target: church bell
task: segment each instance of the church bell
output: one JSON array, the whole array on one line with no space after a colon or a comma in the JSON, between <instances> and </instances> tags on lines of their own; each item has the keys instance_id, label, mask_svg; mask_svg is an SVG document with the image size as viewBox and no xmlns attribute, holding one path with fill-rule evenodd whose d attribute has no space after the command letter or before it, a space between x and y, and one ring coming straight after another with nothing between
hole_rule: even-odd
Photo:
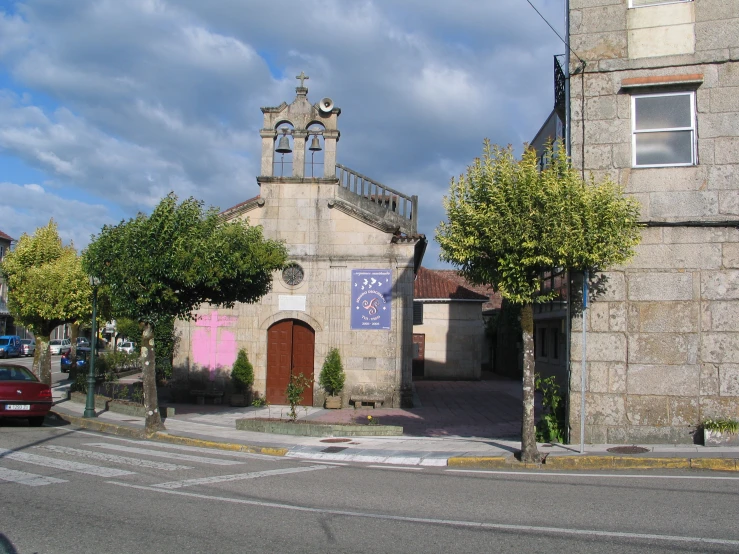
<instances>
[{"instance_id":1,"label":"church bell","mask_svg":"<svg viewBox=\"0 0 739 554\"><path fill-rule=\"evenodd\" d=\"M290 146L288 136L284 135L278 140L278 145L275 151L282 154L293 152Z\"/></svg>"},{"instance_id":2,"label":"church bell","mask_svg":"<svg viewBox=\"0 0 739 554\"><path fill-rule=\"evenodd\" d=\"M309 150L314 152L323 150L322 149L317 135L314 135L310 145Z\"/></svg>"}]
</instances>

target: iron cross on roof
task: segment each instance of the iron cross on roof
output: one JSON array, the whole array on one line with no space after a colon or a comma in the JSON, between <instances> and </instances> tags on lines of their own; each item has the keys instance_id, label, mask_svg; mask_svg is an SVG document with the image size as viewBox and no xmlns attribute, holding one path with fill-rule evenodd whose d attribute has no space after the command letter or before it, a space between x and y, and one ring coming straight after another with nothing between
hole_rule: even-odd
<instances>
[{"instance_id":1,"label":"iron cross on roof","mask_svg":"<svg viewBox=\"0 0 739 554\"><path fill-rule=\"evenodd\" d=\"M301 74L295 77L300 80L300 86L301 88L304 87L304 80L309 79L309 77L305 75L303 71L301 71Z\"/></svg>"}]
</instances>

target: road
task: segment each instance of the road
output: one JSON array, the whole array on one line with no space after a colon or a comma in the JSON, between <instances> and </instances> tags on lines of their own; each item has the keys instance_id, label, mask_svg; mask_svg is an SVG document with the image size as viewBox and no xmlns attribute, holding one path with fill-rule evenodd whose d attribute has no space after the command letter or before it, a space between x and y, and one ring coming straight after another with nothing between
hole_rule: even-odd
<instances>
[{"instance_id":1,"label":"road","mask_svg":"<svg viewBox=\"0 0 739 554\"><path fill-rule=\"evenodd\" d=\"M739 489L739 476L719 473L680 472L631 474L456 471L446 468L395 467L353 464L330 464L133 440L76 430L67 425L30 428L25 423L4 421L0 427L0 486L3 502L0 530L19 553L192 552L575 552L739 552L739 530L735 518Z\"/></svg>"}]
</instances>

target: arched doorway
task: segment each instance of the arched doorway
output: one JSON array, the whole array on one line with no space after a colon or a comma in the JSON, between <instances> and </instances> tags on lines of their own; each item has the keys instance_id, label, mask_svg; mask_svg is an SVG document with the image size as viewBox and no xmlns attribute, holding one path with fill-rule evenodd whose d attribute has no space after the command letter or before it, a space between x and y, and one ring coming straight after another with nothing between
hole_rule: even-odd
<instances>
[{"instance_id":1,"label":"arched doorway","mask_svg":"<svg viewBox=\"0 0 739 554\"><path fill-rule=\"evenodd\" d=\"M311 384L304 390L302 405L311 406L313 401L314 356L315 332L308 324L298 320L283 320L271 326L268 330L268 352L267 369L266 400L271 404L283 405L288 404L286 396L286 389L292 374L303 373Z\"/></svg>"}]
</instances>

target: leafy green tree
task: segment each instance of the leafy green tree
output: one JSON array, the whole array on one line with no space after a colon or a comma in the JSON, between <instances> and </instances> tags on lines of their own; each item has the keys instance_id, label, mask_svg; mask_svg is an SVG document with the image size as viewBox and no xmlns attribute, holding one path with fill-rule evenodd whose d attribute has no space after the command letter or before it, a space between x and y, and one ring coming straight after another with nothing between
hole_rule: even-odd
<instances>
[{"instance_id":1,"label":"leafy green tree","mask_svg":"<svg viewBox=\"0 0 739 554\"><path fill-rule=\"evenodd\" d=\"M323 364L319 377L319 384L325 390L329 396L335 396L341 393L344 387L345 379L345 375L341 359L340 354L337 348L331 348Z\"/></svg>"},{"instance_id":2,"label":"leafy green tree","mask_svg":"<svg viewBox=\"0 0 739 554\"><path fill-rule=\"evenodd\" d=\"M141 337L142 331L138 321L125 317L118 317L116 320L116 335L113 342L115 342L119 339L126 339L131 341L138 345L141 343Z\"/></svg>"},{"instance_id":3,"label":"leafy green tree","mask_svg":"<svg viewBox=\"0 0 739 554\"><path fill-rule=\"evenodd\" d=\"M116 226L104 226L83 255L83 262L89 273L98 277L109 288L112 312L117 317L128 317L142 324L141 355L144 371L144 402L146 409L146 432L151 433L164 428L158 410L156 383L155 329L174 318L193 319L193 312L203 303L231 308L236 302L254 303L271 289L272 272L284 267L287 255L284 244L263 238L261 227L253 227L242 221L224 222L216 208L204 209L201 201L190 198L180 203L172 192L162 200L149 216L141 214Z\"/></svg>"},{"instance_id":4,"label":"leafy green tree","mask_svg":"<svg viewBox=\"0 0 739 554\"><path fill-rule=\"evenodd\" d=\"M232 368L231 377L235 387L238 391L242 393L248 390L254 382L254 376L253 367L249 360L245 349L240 349Z\"/></svg>"},{"instance_id":5,"label":"leafy green tree","mask_svg":"<svg viewBox=\"0 0 739 554\"><path fill-rule=\"evenodd\" d=\"M59 325L73 322L75 333L80 322L91 320L91 307L92 289L73 245L64 246L58 234L56 223L51 219L47 226L38 228L33 235L22 234L15 249L7 254L0 267L8 287L8 308L16 322L28 328L34 334L37 345L33 363L33 371L44 383L51 384L51 359L49 349L50 334Z\"/></svg>"},{"instance_id":6,"label":"leafy green tree","mask_svg":"<svg viewBox=\"0 0 739 554\"><path fill-rule=\"evenodd\" d=\"M492 146L486 139L481 159L477 158L457 180L452 179L449 195L443 200L448 219L437 228L436 238L441 247L441 258L459 268L460 273L473 283L490 285L508 300L521 306L521 322L524 353L523 392L522 459L527 462L539 461L534 428L534 381L533 304L551 300L557 291L543 292L541 277L543 272L557 268L575 271L586 270L596 271L629 260L640 239L637 201L623 196L620 188L608 180L596 183L593 178L586 182L573 167L561 147L555 154L549 147L545 155L548 165L540 171L536 150L526 147L521 159L516 159L511 148Z\"/></svg>"}]
</instances>

